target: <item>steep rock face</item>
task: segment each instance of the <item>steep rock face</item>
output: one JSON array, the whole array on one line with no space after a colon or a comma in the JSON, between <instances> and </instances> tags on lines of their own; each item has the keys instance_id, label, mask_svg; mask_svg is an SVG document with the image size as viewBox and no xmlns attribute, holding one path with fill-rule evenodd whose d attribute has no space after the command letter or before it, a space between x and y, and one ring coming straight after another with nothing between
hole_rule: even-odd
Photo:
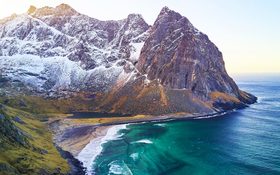
<instances>
[{"instance_id":1,"label":"steep rock face","mask_svg":"<svg viewBox=\"0 0 280 175\"><path fill-rule=\"evenodd\" d=\"M234 95L238 95L238 88L231 78L227 75L223 61L222 54L214 44L210 41L206 35L200 32L190 23L188 19L173 11L172 11L165 7L160 13L151 30L151 33L146 41L141 53L137 67L142 74L147 74L147 78L150 80L158 79L166 88L177 89L187 89L201 96L206 96L211 92L216 91L223 92Z\"/></svg>"},{"instance_id":2,"label":"steep rock face","mask_svg":"<svg viewBox=\"0 0 280 175\"><path fill-rule=\"evenodd\" d=\"M150 30L150 35L146 40L143 47L136 67L139 72L130 78L130 81L121 88L116 90L106 98L107 103L103 106L107 110L118 112L126 111L128 113L143 113L142 107L146 113L154 113L158 114L167 113L185 112L194 113L207 113L217 111L244 107L248 103L253 103L257 99L251 95L244 92L240 91L234 81L230 78L226 72L222 54L214 44L209 40L207 36L199 31L191 24L187 18L182 16L178 13L164 7Z\"/></svg>"}]
</instances>

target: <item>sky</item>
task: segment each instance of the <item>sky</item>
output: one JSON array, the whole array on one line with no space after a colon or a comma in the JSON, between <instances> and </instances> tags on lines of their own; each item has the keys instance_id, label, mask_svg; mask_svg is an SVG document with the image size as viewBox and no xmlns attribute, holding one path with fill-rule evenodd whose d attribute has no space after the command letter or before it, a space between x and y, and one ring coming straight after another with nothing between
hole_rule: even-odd
<instances>
[{"instance_id":1,"label":"sky","mask_svg":"<svg viewBox=\"0 0 280 175\"><path fill-rule=\"evenodd\" d=\"M20 14L26 12L30 5L34 5L37 7L49 6L54 7L62 3L68 4L81 13L102 20L114 20L126 18L129 13L138 13L142 14L147 23L152 25L163 6L166 6L178 12L182 15L187 17L196 28L208 35L211 41L215 43L223 55L226 66L228 72L233 74L246 73L269 73L280 72L280 0L101 0L11 0L0 0L0 18L6 17L14 13Z\"/></svg>"}]
</instances>

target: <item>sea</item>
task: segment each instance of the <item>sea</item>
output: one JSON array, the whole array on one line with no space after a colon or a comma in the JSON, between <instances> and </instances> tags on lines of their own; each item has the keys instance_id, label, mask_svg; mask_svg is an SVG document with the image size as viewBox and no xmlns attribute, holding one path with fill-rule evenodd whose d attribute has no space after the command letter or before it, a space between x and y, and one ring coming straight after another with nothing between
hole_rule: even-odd
<instances>
[{"instance_id":1,"label":"sea","mask_svg":"<svg viewBox=\"0 0 280 175\"><path fill-rule=\"evenodd\" d=\"M90 157L88 165L88 174L107 175L205 175L280 175L280 75L260 75L254 75L238 76L234 77L240 89L244 90L253 94L258 97L258 102L244 109L233 111L227 114L210 118L210 117L181 121L173 121L158 123L147 122L149 123L120 125L110 128L107 135L99 143L95 143L88 147L95 153Z\"/></svg>"}]
</instances>

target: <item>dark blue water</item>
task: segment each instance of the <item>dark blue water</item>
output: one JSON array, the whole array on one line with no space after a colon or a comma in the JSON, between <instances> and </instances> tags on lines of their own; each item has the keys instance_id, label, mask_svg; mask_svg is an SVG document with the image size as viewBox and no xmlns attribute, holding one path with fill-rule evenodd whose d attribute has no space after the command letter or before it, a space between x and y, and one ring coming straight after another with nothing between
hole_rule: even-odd
<instances>
[{"instance_id":1,"label":"dark blue water","mask_svg":"<svg viewBox=\"0 0 280 175\"><path fill-rule=\"evenodd\" d=\"M151 123L132 125L128 125L127 128L119 131L120 137L104 144L102 153L95 159L93 167L96 174L127 174L144 175L148 174L187 175L202 175L206 174L225 175L231 174L238 175L264 175L280 175L280 82L274 78L270 80L266 79L257 78L253 81L240 79L238 84L240 88L253 94L259 98L258 102L245 109L236 111L226 115L214 118L184 121L176 121L164 123Z\"/></svg>"}]
</instances>

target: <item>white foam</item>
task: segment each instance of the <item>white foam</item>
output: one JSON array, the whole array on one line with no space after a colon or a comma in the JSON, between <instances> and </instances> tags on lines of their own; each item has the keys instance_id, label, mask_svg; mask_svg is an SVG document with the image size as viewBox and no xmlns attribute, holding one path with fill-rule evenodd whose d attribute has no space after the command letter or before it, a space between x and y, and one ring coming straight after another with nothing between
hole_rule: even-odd
<instances>
[{"instance_id":1,"label":"white foam","mask_svg":"<svg viewBox=\"0 0 280 175\"><path fill-rule=\"evenodd\" d=\"M133 153L131 154L130 155L130 156L134 161L138 159L139 155L139 153Z\"/></svg>"},{"instance_id":2,"label":"white foam","mask_svg":"<svg viewBox=\"0 0 280 175\"><path fill-rule=\"evenodd\" d=\"M124 129L126 129L126 125L115 125L108 129L108 130L105 136L96 138L90 141L90 143L86 145L84 149L80 152L76 158L83 163L83 165L87 170L87 174L92 174L92 167L97 156L101 153L103 148L102 145L102 144L107 142L111 140L120 139L118 138L122 136L120 135L118 135L118 131Z\"/></svg>"},{"instance_id":3,"label":"white foam","mask_svg":"<svg viewBox=\"0 0 280 175\"><path fill-rule=\"evenodd\" d=\"M110 168L109 166L109 174L124 175L133 175L133 174L129 168L124 162L125 161L121 161L115 160L116 161L111 161L113 162L109 163Z\"/></svg>"},{"instance_id":4,"label":"white foam","mask_svg":"<svg viewBox=\"0 0 280 175\"><path fill-rule=\"evenodd\" d=\"M213 118L217 117L222 116L228 113L229 112L225 112L221 113L218 113L213 115L209 115L193 118L196 119L202 119Z\"/></svg>"},{"instance_id":5,"label":"white foam","mask_svg":"<svg viewBox=\"0 0 280 175\"><path fill-rule=\"evenodd\" d=\"M167 125L164 123L157 123L153 125L157 126L164 127Z\"/></svg>"},{"instance_id":6,"label":"white foam","mask_svg":"<svg viewBox=\"0 0 280 175\"><path fill-rule=\"evenodd\" d=\"M135 142L132 143L141 143L150 144L154 143L150 140L146 139L141 139L143 140L139 140Z\"/></svg>"}]
</instances>

